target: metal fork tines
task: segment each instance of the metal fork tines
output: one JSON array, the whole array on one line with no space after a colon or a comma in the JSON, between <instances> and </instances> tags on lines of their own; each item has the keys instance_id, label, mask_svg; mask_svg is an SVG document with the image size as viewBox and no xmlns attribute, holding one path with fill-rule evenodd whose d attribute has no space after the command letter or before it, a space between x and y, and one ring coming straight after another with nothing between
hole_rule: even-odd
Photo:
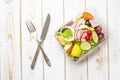
<instances>
[{"instance_id":1,"label":"metal fork tines","mask_svg":"<svg viewBox=\"0 0 120 80\"><path fill-rule=\"evenodd\" d=\"M31 21L29 20L25 22L27 23L26 24L29 31L31 33L36 31L35 27Z\"/></svg>"},{"instance_id":2,"label":"metal fork tines","mask_svg":"<svg viewBox=\"0 0 120 80\"><path fill-rule=\"evenodd\" d=\"M33 25L32 21L28 20L27 19L26 24L28 29L32 37L38 42L38 37L35 26Z\"/></svg>"}]
</instances>

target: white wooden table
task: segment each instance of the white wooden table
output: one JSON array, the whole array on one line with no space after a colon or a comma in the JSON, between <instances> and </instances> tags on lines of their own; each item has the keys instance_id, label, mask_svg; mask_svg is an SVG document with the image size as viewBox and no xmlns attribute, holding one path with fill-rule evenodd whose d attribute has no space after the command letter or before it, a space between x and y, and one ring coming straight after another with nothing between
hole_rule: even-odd
<instances>
[{"instance_id":1,"label":"white wooden table","mask_svg":"<svg viewBox=\"0 0 120 80\"><path fill-rule=\"evenodd\" d=\"M120 1L118 0L0 0L0 80L120 80L120 27ZM99 48L97 52L93 55L86 57L86 59L82 62L78 64L73 63L65 56L64 56L63 52L55 38L54 33L57 28L61 26L60 25L64 23L72 18L77 15L86 8L91 9L98 13L98 14L103 23L104 22L107 27L108 35L109 33L109 38L106 44ZM51 22L47 36L43 46L45 51L50 59L52 63L52 68L48 67L44 61L43 57L41 52L40 51L39 57L36 64L35 70L31 70L30 67L31 63L37 47L37 43L35 41L30 35L25 24L25 20L29 19L33 20L34 23L39 33L40 34L44 24L45 19L48 13L52 14L51 15Z\"/></svg>"}]
</instances>

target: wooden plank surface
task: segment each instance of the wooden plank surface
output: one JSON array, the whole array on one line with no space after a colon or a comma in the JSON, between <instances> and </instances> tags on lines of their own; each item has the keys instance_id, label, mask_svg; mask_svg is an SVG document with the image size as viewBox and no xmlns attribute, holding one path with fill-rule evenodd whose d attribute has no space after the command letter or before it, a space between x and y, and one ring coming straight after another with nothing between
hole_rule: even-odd
<instances>
[{"instance_id":1,"label":"wooden plank surface","mask_svg":"<svg viewBox=\"0 0 120 80\"><path fill-rule=\"evenodd\" d=\"M51 67L48 67L48 64L47 66L45 61L44 64L44 72L45 80L49 80L49 79L53 80L57 79L58 80L64 80L65 76L64 69L65 71L64 66L64 56L62 48L60 48L60 46L55 37L55 32L59 27L60 29L61 24L63 24L63 0L43 0L43 24L44 24L47 14L50 13L51 19L49 28L45 41L43 45L44 45L44 49L50 60L52 65Z\"/></svg>"},{"instance_id":2,"label":"wooden plank surface","mask_svg":"<svg viewBox=\"0 0 120 80\"><path fill-rule=\"evenodd\" d=\"M68 57L66 57L66 80L87 80L87 64L86 59L81 62L82 63L77 64L73 62L72 63ZM64 22L68 22L69 21L77 16L79 16L82 11L84 11L85 7L85 0L75 0L77 1L69 0L64 0L64 13L65 17L64 18Z\"/></svg>"},{"instance_id":3,"label":"wooden plank surface","mask_svg":"<svg viewBox=\"0 0 120 80\"><path fill-rule=\"evenodd\" d=\"M1 33L3 33L3 35L1 35L5 38L2 38L3 42L4 40L3 45L5 45L4 49L2 50L0 54L1 56L1 75L0 80L17 80L15 79L19 80L21 79L20 66L20 35L19 37L20 33L20 29L19 25L20 26L19 20L20 16L19 18L20 11L19 13L20 8L19 5L19 1L17 0L1 0L0 3L0 9L1 7L0 12L1 12L0 15L1 19L0 20L1 23L0 24L1 24L0 29L1 29Z\"/></svg>"},{"instance_id":4,"label":"wooden plank surface","mask_svg":"<svg viewBox=\"0 0 120 80\"><path fill-rule=\"evenodd\" d=\"M120 8L119 2L120 2L119 0L113 0L115 1L111 0L108 0L108 23L109 29L108 27L109 31L109 48L108 46L109 53L109 68L110 72L109 70L110 80L119 80L120 78L119 73L120 75L120 67L119 69L120 65L120 43L119 45L120 37L119 38L120 31L120 27L119 27L120 25L119 21L120 15L119 17L120 11L119 12Z\"/></svg>"},{"instance_id":5,"label":"wooden plank surface","mask_svg":"<svg viewBox=\"0 0 120 80\"><path fill-rule=\"evenodd\" d=\"M95 79L100 80L108 80L108 57L107 44L104 45L98 48L96 52L92 55L88 56L88 79L91 80ZM96 19L97 17L99 22L103 28L104 29L107 31L107 8L108 8L106 4L106 0L100 0L94 1L90 0L86 0L86 9L91 9L91 11L96 15ZM102 7L101 5L102 3Z\"/></svg>"},{"instance_id":6,"label":"wooden plank surface","mask_svg":"<svg viewBox=\"0 0 120 80\"><path fill-rule=\"evenodd\" d=\"M36 65L34 70L31 70L31 64L36 51L37 47L38 46L36 41L35 40L30 34L25 23L26 22L24 21L31 20L35 26L38 33L38 37L39 36L41 31L42 25L42 15L41 0L21 0L21 25L22 23L21 28L21 32L22 44L21 42L22 46L22 80L43 80L43 63L42 54L40 53L37 60Z\"/></svg>"},{"instance_id":7,"label":"wooden plank surface","mask_svg":"<svg viewBox=\"0 0 120 80\"><path fill-rule=\"evenodd\" d=\"M57 80L96 80L119 80L120 78L119 74L120 68L120 57L119 52L120 54L119 47L120 47L119 40L120 42L119 33L119 15L120 13L119 8L120 10L119 0L99 0L95 1L89 0L74 0L76 1L70 0L0 0L0 80ZM55 38L55 30L59 28L64 23L70 20L84 10L85 9L89 9L93 11L98 15L98 18L107 28L104 30L108 31L109 37L109 38L106 44L98 48L96 52L92 55L90 55L84 60L81 63L77 64L71 62L64 54L64 52ZM50 25L45 42L43 43L43 47L46 53L50 59L53 66L49 67L48 67L42 55L41 51L40 51L36 65L35 69L31 70L30 66L36 50L37 48L37 44L28 31L26 25L25 26L25 21L29 19L33 22L37 30L39 39L46 17L49 12L51 16L51 21Z\"/></svg>"}]
</instances>

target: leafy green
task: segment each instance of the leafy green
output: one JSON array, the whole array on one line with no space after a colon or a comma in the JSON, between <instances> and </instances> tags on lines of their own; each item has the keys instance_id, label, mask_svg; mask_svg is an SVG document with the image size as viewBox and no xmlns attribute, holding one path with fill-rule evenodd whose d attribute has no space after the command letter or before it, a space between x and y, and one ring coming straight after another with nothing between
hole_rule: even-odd
<instances>
[{"instance_id":1,"label":"leafy green","mask_svg":"<svg viewBox=\"0 0 120 80\"><path fill-rule=\"evenodd\" d=\"M82 17L77 17L78 22L81 18Z\"/></svg>"},{"instance_id":2,"label":"leafy green","mask_svg":"<svg viewBox=\"0 0 120 80\"><path fill-rule=\"evenodd\" d=\"M74 57L73 56L69 54L70 55L68 55L71 60L74 60Z\"/></svg>"},{"instance_id":3,"label":"leafy green","mask_svg":"<svg viewBox=\"0 0 120 80\"><path fill-rule=\"evenodd\" d=\"M82 50L82 55L86 53L88 51L86 50Z\"/></svg>"},{"instance_id":4,"label":"leafy green","mask_svg":"<svg viewBox=\"0 0 120 80\"><path fill-rule=\"evenodd\" d=\"M78 41L74 40L73 42L75 45L75 43L79 45L82 44Z\"/></svg>"},{"instance_id":5,"label":"leafy green","mask_svg":"<svg viewBox=\"0 0 120 80\"><path fill-rule=\"evenodd\" d=\"M92 39L90 42L89 42L91 46L95 46L96 45Z\"/></svg>"},{"instance_id":6,"label":"leafy green","mask_svg":"<svg viewBox=\"0 0 120 80\"><path fill-rule=\"evenodd\" d=\"M57 31L56 30L56 35L59 36L61 36L61 33Z\"/></svg>"}]
</instances>

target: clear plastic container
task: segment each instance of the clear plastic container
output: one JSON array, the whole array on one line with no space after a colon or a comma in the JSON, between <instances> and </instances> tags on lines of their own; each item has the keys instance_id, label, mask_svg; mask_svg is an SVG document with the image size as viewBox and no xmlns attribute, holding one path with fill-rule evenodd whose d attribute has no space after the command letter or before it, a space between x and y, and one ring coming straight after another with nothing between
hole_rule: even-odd
<instances>
[{"instance_id":1,"label":"clear plastic container","mask_svg":"<svg viewBox=\"0 0 120 80\"><path fill-rule=\"evenodd\" d=\"M93 53L94 53L95 50L106 42L107 38L107 29L105 25L99 20L99 16L93 12L86 10L85 10L76 17L64 24L58 29L56 30L55 35L56 38L60 44L64 51L67 56L73 61L77 63L79 63L81 61L87 56Z\"/></svg>"}]
</instances>

